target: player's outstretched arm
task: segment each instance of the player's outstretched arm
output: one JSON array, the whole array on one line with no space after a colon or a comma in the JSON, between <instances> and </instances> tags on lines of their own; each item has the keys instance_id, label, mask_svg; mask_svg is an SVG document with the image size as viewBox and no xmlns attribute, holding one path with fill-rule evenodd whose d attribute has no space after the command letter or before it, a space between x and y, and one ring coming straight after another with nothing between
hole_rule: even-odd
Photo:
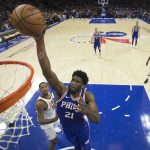
<instances>
[{"instance_id":1,"label":"player's outstretched arm","mask_svg":"<svg viewBox=\"0 0 150 150\"><path fill-rule=\"evenodd\" d=\"M38 58L43 74L52 88L56 91L59 96L62 96L63 94L66 90L66 88L62 82L60 82L56 74L52 71L50 62L47 55L45 47L44 38L44 34L41 34L43 35L39 35L41 36L37 38L34 38L36 42L37 54Z\"/></svg>"}]
</instances>

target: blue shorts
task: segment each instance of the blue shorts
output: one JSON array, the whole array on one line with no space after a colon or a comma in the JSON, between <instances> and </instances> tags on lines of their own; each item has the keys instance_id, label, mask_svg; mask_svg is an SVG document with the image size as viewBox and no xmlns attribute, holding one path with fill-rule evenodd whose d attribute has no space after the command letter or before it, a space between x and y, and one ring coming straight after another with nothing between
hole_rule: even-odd
<instances>
[{"instance_id":1,"label":"blue shorts","mask_svg":"<svg viewBox=\"0 0 150 150\"><path fill-rule=\"evenodd\" d=\"M132 39L138 39L138 34L133 34L132 37Z\"/></svg>"},{"instance_id":2,"label":"blue shorts","mask_svg":"<svg viewBox=\"0 0 150 150\"><path fill-rule=\"evenodd\" d=\"M66 138L67 138L69 142L73 144L74 147L75 145L75 150L91 150L89 135L89 127L88 123L85 123L85 125L83 127L75 128L64 129L64 134L65 132Z\"/></svg>"},{"instance_id":3,"label":"blue shorts","mask_svg":"<svg viewBox=\"0 0 150 150\"><path fill-rule=\"evenodd\" d=\"M98 48L96 47L100 48L100 42L94 42L94 49Z\"/></svg>"}]
</instances>

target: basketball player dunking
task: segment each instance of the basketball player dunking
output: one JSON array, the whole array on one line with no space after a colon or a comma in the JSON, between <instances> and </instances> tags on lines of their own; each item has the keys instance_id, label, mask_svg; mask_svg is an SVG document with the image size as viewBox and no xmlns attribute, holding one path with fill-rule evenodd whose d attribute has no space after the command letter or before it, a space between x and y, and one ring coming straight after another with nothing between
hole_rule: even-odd
<instances>
[{"instance_id":1,"label":"basketball player dunking","mask_svg":"<svg viewBox=\"0 0 150 150\"><path fill-rule=\"evenodd\" d=\"M48 150L54 150L57 140L56 139L56 133L54 127L54 122L55 124L58 119L58 116L56 114L54 110L54 101L51 95L48 90L48 83L44 82L41 82L39 85L39 89L41 93L41 95L38 99L36 103L36 107L38 120L40 124L41 130L42 128L48 138L49 141L50 139L50 144Z\"/></svg>"},{"instance_id":2,"label":"basketball player dunking","mask_svg":"<svg viewBox=\"0 0 150 150\"><path fill-rule=\"evenodd\" d=\"M59 118L63 128L65 134L68 140L74 145L75 149L76 150L91 150L91 148L89 136L89 126L87 120L87 118L91 120L92 122L97 123L99 122L99 115L97 106L95 102L93 94L86 89L85 86L88 82L88 78L86 73L82 71L78 70L73 73L71 81L68 87L67 87L60 81L59 80L56 74L52 71L50 62L47 55L45 47L44 39L44 35L43 34L39 37L34 37L36 42L37 50L37 54L40 65L44 75L51 87L56 91L57 97L56 104L57 102L57 114Z\"/></svg>"},{"instance_id":3,"label":"basketball player dunking","mask_svg":"<svg viewBox=\"0 0 150 150\"><path fill-rule=\"evenodd\" d=\"M94 50L96 55L96 49L98 46L100 56L101 54L101 41L100 43L101 39L101 33L97 30L99 29L95 28L95 31L91 39L91 43L92 42L94 38Z\"/></svg>"},{"instance_id":4,"label":"basketball player dunking","mask_svg":"<svg viewBox=\"0 0 150 150\"><path fill-rule=\"evenodd\" d=\"M140 35L140 30L139 23L140 22L136 21L136 25L132 28L132 49L134 46L134 39L135 41L135 49L137 45L138 38Z\"/></svg>"}]
</instances>

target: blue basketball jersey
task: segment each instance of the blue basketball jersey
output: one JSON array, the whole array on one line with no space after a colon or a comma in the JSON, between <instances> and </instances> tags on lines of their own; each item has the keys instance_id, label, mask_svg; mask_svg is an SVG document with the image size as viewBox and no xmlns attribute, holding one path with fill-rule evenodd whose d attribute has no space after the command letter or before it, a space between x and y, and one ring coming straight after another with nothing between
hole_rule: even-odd
<instances>
[{"instance_id":1,"label":"blue basketball jersey","mask_svg":"<svg viewBox=\"0 0 150 150\"><path fill-rule=\"evenodd\" d=\"M134 26L133 31L133 35L138 35L138 34L140 27L138 26Z\"/></svg>"},{"instance_id":2,"label":"blue basketball jersey","mask_svg":"<svg viewBox=\"0 0 150 150\"><path fill-rule=\"evenodd\" d=\"M94 33L94 42L100 42L100 40L101 36L99 32L98 33Z\"/></svg>"},{"instance_id":3,"label":"blue basketball jersey","mask_svg":"<svg viewBox=\"0 0 150 150\"><path fill-rule=\"evenodd\" d=\"M57 114L64 129L65 128L79 128L77 127L82 128L85 124L86 120L85 118L85 114L84 116L81 112L77 112L77 107L79 99L79 98L74 99L71 95L68 87L67 90L64 94L60 99L56 101L57 105ZM80 95L83 99L85 103L85 96L86 88L85 88L81 90Z\"/></svg>"}]
</instances>

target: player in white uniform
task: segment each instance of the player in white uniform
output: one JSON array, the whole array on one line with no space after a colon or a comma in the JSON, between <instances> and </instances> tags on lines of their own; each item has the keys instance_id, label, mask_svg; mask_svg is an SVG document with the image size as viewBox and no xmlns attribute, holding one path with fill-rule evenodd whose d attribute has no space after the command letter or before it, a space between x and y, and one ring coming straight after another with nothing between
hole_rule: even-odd
<instances>
[{"instance_id":1,"label":"player in white uniform","mask_svg":"<svg viewBox=\"0 0 150 150\"><path fill-rule=\"evenodd\" d=\"M43 82L39 84L39 89L41 93L41 95L38 99L36 103L36 107L38 120L41 128L41 130L42 128L48 138L49 141L50 139L50 144L48 150L54 150L55 148L55 146L57 142L56 138L56 134L55 130L54 125L58 119L58 117L55 112L54 107L54 101L48 89L48 83L44 82Z\"/></svg>"},{"instance_id":2,"label":"player in white uniform","mask_svg":"<svg viewBox=\"0 0 150 150\"><path fill-rule=\"evenodd\" d=\"M150 70L145 81L144 82L145 84L148 83L150 75ZM146 66L148 66L150 59L150 55L146 63Z\"/></svg>"}]
</instances>

